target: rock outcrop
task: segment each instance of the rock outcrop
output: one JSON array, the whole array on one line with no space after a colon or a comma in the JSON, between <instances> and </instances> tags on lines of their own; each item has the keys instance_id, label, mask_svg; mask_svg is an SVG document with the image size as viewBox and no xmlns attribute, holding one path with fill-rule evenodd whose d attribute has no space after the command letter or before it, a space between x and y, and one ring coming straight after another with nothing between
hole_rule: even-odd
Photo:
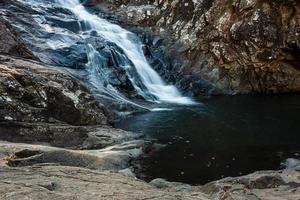
<instances>
[{"instance_id":1,"label":"rock outcrop","mask_svg":"<svg viewBox=\"0 0 300 200\"><path fill-rule=\"evenodd\" d=\"M4 142L0 141L0 199L7 200L18 200L26 197L34 200L41 199L78 199L82 200L93 199L118 199L122 200L129 199L159 199L163 200L168 199L200 199L207 200L206 195L196 190L191 186L187 189L177 189L172 191L159 189L135 178L130 171L130 169L122 170L128 167L129 161L134 157L139 155L142 151L141 147L144 141L133 141L124 143L99 150L69 150L46 146Z\"/></svg>"},{"instance_id":2,"label":"rock outcrop","mask_svg":"<svg viewBox=\"0 0 300 200\"><path fill-rule=\"evenodd\" d=\"M286 200L290 200L299 198L300 187L299 170L299 165L298 168L283 170L285 171L262 171L251 174L245 176L233 178L228 178L207 184L202 187L201 191L209 195L211 199L233 200L238 199L249 200L247 199L264 200L279 199Z\"/></svg>"},{"instance_id":3,"label":"rock outcrop","mask_svg":"<svg viewBox=\"0 0 300 200\"><path fill-rule=\"evenodd\" d=\"M73 150L48 146L22 143L13 143L0 141L0 166L6 166L6 164L11 167L18 167L38 165L49 165L78 167L102 171L104 170L117 171L126 169L130 167L130 161L143 153L143 146L147 146L147 142L140 140L131 140L133 141L124 142L101 149L89 150Z\"/></svg>"},{"instance_id":4,"label":"rock outcrop","mask_svg":"<svg viewBox=\"0 0 300 200\"><path fill-rule=\"evenodd\" d=\"M139 136L120 130L112 130L109 126L108 120L109 112L91 95L86 87L78 80L67 73L53 67L46 67L37 62L13 58L5 56L0 56L0 80L1 78L0 87L0 138L11 141L20 142L45 142L55 146L73 148L100 148Z\"/></svg>"},{"instance_id":5,"label":"rock outcrop","mask_svg":"<svg viewBox=\"0 0 300 200\"><path fill-rule=\"evenodd\" d=\"M125 0L117 1L87 0L86 5L95 6L108 13L112 11L122 22L130 27L137 26L149 30L160 38L155 37L151 39L154 46L162 45L163 52L167 54L166 62L171 62L167 70L174 75L165 77L171 81L175 78L179 86L185 90L192 90L196 96L202 93L223 94L273 93L300 92L300 58L300 3L296 0L283 1L257 0L210 0L196 1L188 0L180 1L176 0L166 1L153 0L149 1L129 1Z\"/></svg>"},{"instance_id":6,"label":"rock outcrop","mask_svg":"<svg viewBox=\"0 0 300 200\"><path fill-rule=\"evenodd\" d=\"M5 54L22 57L24 58L35 59L35 57L31 52L17 36L10 30L9 25L5 24L1 19L0 21L0 52L1 54Z\"/></svg>"},{"instance_id":7,"label":"rock outcrop","mask_svg":"<svg viewBox=\"0 0 300 200\"><path fill-rule=\"evenodd\" d=\"M88 87L78 79L71 75L68 71L58 67L50 66L41 63L26 46L18 34L12 31L12 28L8 22L0 18L0 81L0 139L13 142L42 143L58 147L62 147L72 149L98 149L136 139L141 135L116 129L110 126L111 113L92 95L91 88ZM0 5L7 5L7 1L0 1ZM19 5L15 0L13 3Z\"/></svg>"},{"instance_id":8,"label":"rock outcrop","mask_svg":"<svg viewBox=\"0 0 300 200\"><path fill-rule=\"evenodd\" d=\"M123 145L118 145L113 148L109 148L102 150L91 150L83 151L62 149L38 145L18 144L4 142L0 142L0 198L4 200L18 200L26 197L34 200L43 199L77 199L81 200L90 199L101 199L105 200L114 199L126 200L127 199L157 199L161 200L174 199L190 200L194 199L201 200L215 199L226 200L247 200L251 199L258 200L270 200L268 199L293 200L298 199L300 192L300 169L298 164L292 168L281 171L264 171L258 172L245 176L233 178L227 178L206 184L202 186L193 186L186 184L171 182L161 179L155 179L149 184L137 179L125 170L117 171L126 166L126 155L137 154L136 146L131 144ZM123 151L122 157L117 151Z\"/></svg>"},{"instance_id":9,"label":"rock outcrop","mask_svg":"<svg viewBox=\"0 0 300 200\"><path fill-rule=\"evenodd\" d=\"M1 97L2 101L1 104L5 109L2 110L2 120L25 122L48 122L53 123L58 122L62 122L74 125L86 125L107 124L107 117L102 113L106 112L103 108L80 82L66 73L50 67L44 66L40 63L1 56L0 58L1 62Z\"/></svg>"},{"instance_id":10,"label":"rock outcrop","mask_svg":"<svg viewBox=\"0 0 300 200\"><path fill-rule=\"evenodd\" d=\"M87 84L93 85L98 96L102 97L101 101L117 110L123 111L133 109L131 104L125 101L121 102L122 98L126 97L129 99L144 99L148 97L154 98L150 95L144 95L136 89L137 85L142 91L145 87L136 69L131 67L129 71L125 66L131 66L132 63L119 46L112 42L102 37L95 31L84 30L89 29L85 23L80 21L76 15L65 8L54 2L50 3L45 3L42 1L34 1L34 7L27 1L8 0L0 3L0 20L6 24L10 25L11 31L15 33L38 59L45 64L69 68L69 72Z\"/></svg>"},{"instance_id":11,"label":"rock outcrop","mask_svg":"<svg viewBox=\"0 0 300 200\"><path fill-rule=\"evenodd\" d=\"M158 189L151 186L146 183L117 173L93 171L81 168L67 167L43 166L37 167L15 168L0 168L0 198L4 200L17 200L21 199L25 196L31 199L36 200L41 199L46 200L50 199L63 200L69 200L73 199L84 200L109 200L113 199L118 200L130 200L134 199L141 200L145 199L164 200L208 200L202 193L198 192L191 193L187 192L170 192Z\"/></svg>"}]
</instances>

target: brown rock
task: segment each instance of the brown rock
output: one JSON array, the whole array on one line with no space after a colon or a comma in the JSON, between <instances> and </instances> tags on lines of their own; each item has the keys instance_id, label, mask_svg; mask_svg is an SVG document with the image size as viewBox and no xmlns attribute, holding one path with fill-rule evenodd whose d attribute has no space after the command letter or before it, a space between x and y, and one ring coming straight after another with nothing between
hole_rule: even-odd
<instances>
[{"instance_id":1,"label":"brown rock","mask_svg":"<svg viewBox=\"0 0 300 200\"><path fill-rule=\"evenodd\" d=\"M112 1L106 1L112 5L110 8L121 17L126 24L149 28L155 33L170 41L167 47L170 57L174 60L185 60L182 64L183 74L195 76L200 80L209 81L214 87L213 94L275 93L300 92L300 58L300 4L298 0L281 1L239 0L231 1L227 0L181 1L174 0L170 1L125 1L116 2ZM156 13L145 18L140 13L147 6L152 8L151 13ZM204 92L200 89L194 88L198 94ZM182 87L186 89L191 86L185 83ZM103 2L98 2L100 9ZM180 49L187 49L181 52Z\"/></svg>"}]
</instances>

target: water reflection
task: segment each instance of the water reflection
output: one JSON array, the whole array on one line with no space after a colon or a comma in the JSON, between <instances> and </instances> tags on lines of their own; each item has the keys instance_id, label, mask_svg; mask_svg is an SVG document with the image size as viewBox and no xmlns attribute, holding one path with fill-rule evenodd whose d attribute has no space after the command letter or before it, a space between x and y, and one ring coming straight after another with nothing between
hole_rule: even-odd
<instances>
[{"instance_id":1,"label":"water reflection","mask_svg":"<svg viewBox=\"0 0 300 200\"><path fill-rule=\"evenodd\" d=\"M156 138L160 143L167 144L165 148L142 159L143 168L140 172L144 174L146 179L161 177L174 181L181 181L191 183L203 183L221 178L225 176L236 176L253 172L258 170L279 169L281 161L291 157L295 158L299 157L300 145L300 120L299 116L300 110L300 95L287 96L257 96L235 97L214 97L210 99L202 100L205 106L189 107L177 107L170 111L150 112L133 116L123 120L116 125L127 130L140 131L150 137Z\"/></svg>"}]
</instances>

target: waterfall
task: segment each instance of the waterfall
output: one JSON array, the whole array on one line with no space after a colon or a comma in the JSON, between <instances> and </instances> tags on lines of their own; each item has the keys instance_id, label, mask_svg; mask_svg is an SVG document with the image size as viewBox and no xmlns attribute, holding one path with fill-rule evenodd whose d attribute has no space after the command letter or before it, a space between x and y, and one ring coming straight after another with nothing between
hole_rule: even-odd
<instances>
[{"instance_id":1,"label":"waterfall","mask_svg":"<svg viewBox=\"0 0 300 200\"><path fill-rule=\"evenodd\" d=\"M79 0L56 0L61 6L66 8L73 12L78 18L80 20L84 21L86 27L90 27L91 30L97 32L97 34L121 48L133 64L144 85L151 95L155 96L158 101L165 102L183 104L191 104L194 102L190 99L182 96L176 87L172 85L167 85L158 74L148 63L143 53L142 44L138 37L132 33L124 29L117 25L111 23L106 20L99 17L88 12ZM145 98L147 99L147 95L135 82L134 78L132 76L131 80L133 85L137 91L139 93ZM130 68L130 65L125 67Z\"/></svg>"},{"instance_id":2,"label":"waterfall","mask_svg":"<svg viewBox=\"0 0 300 200\"><path fill-rule=\"evenodd\" d=\"M164 103L181 104L185 105L194 104L194 101L187 97L182 96L175 86L167 84L153 68L148 63L143 51L143 44L135 34L128 31L119 26L108 21L96 15L91 13L81 4L80 0L54 0L57 7L70 11L76 19L80 31L76 33L71 33L65 30L63 26L58 26L51 27L51 23L47 23L47 18L40 16L36 17L36 20L47 32L55 35L50 38L46 38L46 42L52 50L57 50L74 46L79 42L74 42L74 38L80 38L84 41L79 44L84 43L88 61L85 65L85 69L89 74L91 83L95 86L101 88L112 98L127 102L132 102L123 95L121 91L108 81L109 77L107 67L103 66L103 57L98 51L97 46L90 41L91 35L102 39L108 42L112 49L114 55L120 63L116 63L125 73L128 80L136 93L147 101L158 103ZM38 11L45 14L50 2L35 0L19 0L27 3ZM57 20L65 20L57 10L57 15L51 18ZM59 58L63 57L66 54L61 54ZM49 59L54 61L56 57Z\"/></svg>"}]
</instances>

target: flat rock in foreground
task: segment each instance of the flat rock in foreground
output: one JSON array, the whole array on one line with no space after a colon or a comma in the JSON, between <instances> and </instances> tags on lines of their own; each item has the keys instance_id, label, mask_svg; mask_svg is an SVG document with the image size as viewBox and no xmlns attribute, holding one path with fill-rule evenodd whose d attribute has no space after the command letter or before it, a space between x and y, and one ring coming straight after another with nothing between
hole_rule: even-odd
<instances>
[{"instance_id":1,"label":"flat rock in foreground","mask_svg":"<svg viewBox=\"0 0 300 200\"><path fill-rule=\"evenodd\" d=\"M76 167L98 170L111 170L115 171L122 170L129 167L130 161L143 153L143 148L146 144L146 142L142 140L133 140L115 145L99 150L72 150L41 145L17 143L13 143L2 141L0 141L0 166L6 166L6 164L12 167L18 167L38 165L52 165Z\"/></svg>"},{"instance_id":2,"label":"flat rock in foreground","mask_svg":"<svg viewBox=\"0 0 300 200\"><path fill-rule=\"evenodd\" d=\"M174 199L181 199L185 200L194 199L200 200L204 199L241 200L273 200L277 199L284 200L298 200L300 195L299 180L300 171L272 172L265 172L255 173L244 177L234 178L229 178L208 184L202 187L181 187L179 183L172 183L166 182L160 186L165 185L159 188L136 179L122 174L105 171L103 172L74 167L64 166L33 166L29 167L14 168L4 167L0 167L0 198L4 200L17 200L26 198L34 200L43 199L45 200L50 199L78 199L83 200L87 199L91 200L96 199L114 199L118 200L135 199L159 199L163 200Z\"/></svg>"},{"instance_id":3,"label":"flat rock in foreground","mask_svg":"<svg viewBox=\"0 0 300 200\"><path fill-rule=\"evenodd\" d=\"M129 161L130 156L137 155L139 150L139 142L130 142L100 150L69 150L39 145L21 144L4 142L0 142L0 200L19 200L25 198L35 200L59 199L97 200L102 199L131 200L158 199L162 200L177 199L188 200L192 199L203 200L205 199L228 200L297 200L300 196L300 167L296 165L292 168L281 171L263 171L235 178L227 178L209 183L203 186L193 186L181 183L169 182L162 179L155 179L149 183L136 179L132 174L125 170L119 170L126 168ZM7 164L15 167L10 167L5 164Z\"/></svg>"},{"instance_id":4,"label":"flat rock in foreground","mask_svg":"<svg viewBox=\"0 0 300 200\"><path fill-rule=\"evenodd\" d=\"M85 169L71 167L44 166L40 167L12 168L0 168L0 199L7 200L16 200L23 199L26 195L26 199L61 200L87 199L91 200L112 199L118 200L149 199L159 199L163 200L180 199L201 199L207 199L201 193L171 192L160 190L149 185L144 182L136 180L116 173L93 171Z\"/></svg>"}]
</instances>

